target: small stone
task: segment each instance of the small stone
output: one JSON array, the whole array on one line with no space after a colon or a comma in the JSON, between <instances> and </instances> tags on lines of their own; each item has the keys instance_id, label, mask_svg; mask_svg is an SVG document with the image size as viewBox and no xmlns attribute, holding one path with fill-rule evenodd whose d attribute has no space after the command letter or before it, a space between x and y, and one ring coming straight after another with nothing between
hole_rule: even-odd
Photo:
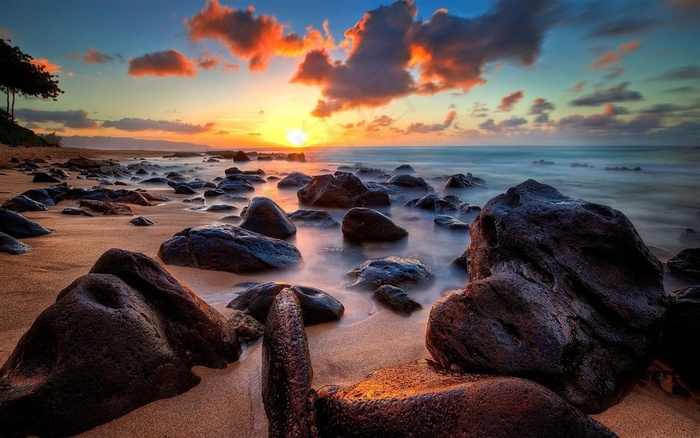
<instances>
[{"instance_id":1,"label":"small stone","mask_svg":"<svg viewBox=\"0 0 700 438\"><path fill-rule=\"evenodd\" d=\"M155 225L155 222L143 216L138 216L138 217L131 219L129 222L137 226L148 226Z\"/></svg>"}]
</instances>

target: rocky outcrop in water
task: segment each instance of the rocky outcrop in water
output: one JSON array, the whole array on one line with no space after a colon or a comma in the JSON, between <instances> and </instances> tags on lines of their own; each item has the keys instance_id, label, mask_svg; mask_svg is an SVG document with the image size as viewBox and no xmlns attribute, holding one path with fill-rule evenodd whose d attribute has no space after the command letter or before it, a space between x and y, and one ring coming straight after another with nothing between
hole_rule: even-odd
<instances>
[{"instance_id":1,"label":"rocky outcrop in water","mask_svg":"<svg viewBox=\"0 0 700 438\"><path fill-rule=\"evenodd\" d=\"M382 285L376 289L373 296L377 301L397 313L405 315L409 315L415 311L422 309L422 306L407 294L403 289L390 285Z\"/></svg>"},{"instance_id":2,"label":"rocky outcrop in water","mask_svg":"<svg viewBox=\"0 0 700 438\"><path fill-rule=\"evenodd\" d=\"M20 341L0 372L0 430L7 436L41 435L56 436L74 435L111 420L151 401L181 394L197 384L200 378L190 370L195 365L222 368L239 358L240 346L228 322L219 314L171 276L149 257L113 248L102 255L87 275L79 278L59 293L55 304L43 311Z\"/></svg>"},{"instance_id":3,"label":"rocky outcrop in water","mask_svg":"<svg viewBox=\"0 0 700 438\"><path fill-rule=\"evenodd\" d=\"M252 160L242 151L237 151L233 157L233 161L236 162L247 162Z\"/></svg>"},{"instance_id":4,"label":"rocky outcrop in water","mask_svg":"<svg viewBox=\"0 0 700 438\"><path fill-rule=\"evenodd\" d=\"M700 248L689 248L683 250L667 261L667 266L672 274L685 278L692 281L700 281Z\"/></svg>"},{"instance_id":5,"label":"rocky outcrop in water","mask_svg":"<svg viewBox=\"0 0 700 438\"><path fill-rule=\"evenodd\" d=\"M164 263L174 265L244 274L269 270L289 268L301 262L303 257L296 247L281 240L275 239L234 226L226 224L206 226L187 228L176 234L172 238L161 244L158 255Z\"/></svg>"},{"instance_id":6,"label":"rocky outcrop in water","mask_svg":"<svg viewBox=\"0 0 700 438\"><path fill-rule=\"evenodd\" d=\"M408 231L400 225L391 220L390 218L379 212L370 208L354 207L347 211L342 220L342 232L344 237L351 241L361 242L365 241L372 242L390 242L400 240L408 236Z\"/></svg>"},{"instance_id":7,"label":"rocky outcrop in water","mask_svg":"<svg viewBox=\"0 0 700 438\"><path fill-rule=\"evenodd\" d=\"M467 188L468 189L481 188L485 186L485 182L482 178L474 177L469 171L466 175L462 174L457 174L449 176L446 181L444 185L444 189L456 188L461 189Z\"/></svg>"},{"instance_id":8,"label":"rocky outcrop in water","mask_svg":"<svg viewBox=\"0 0 700 438\"><path fill-rule=\"evenodd\" d=\"M305 209L301 209L288 214L288 218L297 224L307 226L313 226L321 228L330 228L340 226L340 223L334 219L326 210Z\"/></svg>"},{"instance_id":9,"label":"rocky outcrop in water","mask_svg":"<svg viewBox=\"0 0 700 438\"><path fill-rule=\"evenodd\" d=\"M416 177L406 174L400 174L390 177L385 183L386 185L390 185L401 189L408 190L433 191L433 189L424 179L420 177Z\"/></svg>"},{"instance_id":10,"label":"rocky outcrop in water","mask_svg":"<svg viewBox=\"0 0 700 438\"><path fill-rule=\"evenodd\" d=\"M349 271L345 274L345 278L349 283L348 288L361 289L373 291L383 285L390 285L406 289L428 284L434 277L433 271L421 261L417 259L392 256L377 258L368 260L359 266Z\"/></svg>"},{"instance_id":11,"label":"rocky outcrop in water","mask_svg":"<svg viewBox=\"0 0 700 438\"><path fill-rule=\"evenodd\" d=\"M285 239L297 233L296 227L281 207L272 200L265 197L254 197L249 203L242 217L239 227L270 237L280 239Z\"/></svg>"},{"instance_id":12,"label":"rocky outcrop in water","mask_svg":"<svg viewBox=\"0 0 700 438\"><path fill-rule=\"evenodd\" d=\"M608 207L566 197L551 187L529 180L488 201L472 226L469 253L469 283L464 291L448 295L433 306L428 324L426 343L431 355L444 366L529 378L548 387L585 412L599 412L621 400L650 362L658 326L667 304L662 281L662 266L644 244L631 223L621 212Z\"/></svg>"},{"instance_id":13,"label":"rocky outcrop in water","mask_svg":"<svg viewBox=\"0 0 700 438\"><path fill-rule=\"evenodd\" d=\"M380 191L368 189L357 176L346 172L337 172L333 175L326 175L316 176L296 193L301 204L311 206L335 208L370 207L390 205L389 197L387 193Z\"/></svg>"},{"instance_id":14,"label":"rocky outcrop in water","mask_svg":"<svg viewBox=\"0 0 700 438\"><path fill-rule=\"evenodd\" d=\"M297 188L302 187L308 183L313 179L312 177L303 173L294 171L290 174L286 176L277 183L278 188Z\"/></svg>"},{"instance_id":15,"label":"rocky outcrop in water","mask_svg":"<svg viewBox=\"0 0 700 438\"><path fill-rule=\"evenodd\" d=\"M446 199L440 197L434 194L427 194L421 198L411 200L405 203L403 207L412 208L416 208L435 212L439 213L453 211L457 211L457 206L452 202Z\"/></svg>"}]
</instances>

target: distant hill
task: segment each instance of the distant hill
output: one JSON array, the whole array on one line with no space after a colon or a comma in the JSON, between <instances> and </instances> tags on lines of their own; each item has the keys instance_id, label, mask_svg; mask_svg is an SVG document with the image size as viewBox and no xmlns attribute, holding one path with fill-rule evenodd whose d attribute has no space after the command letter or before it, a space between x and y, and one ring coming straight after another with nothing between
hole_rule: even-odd
<instances>
[{"instance_id":1,"label":"distant hill","mask_svg":"<svg viewBox=\"0 0 700 438\"><path fill-rule=\"evenodd\" d=\"M131 138L122 138L102 136L71 136L62 138L61 145L67 147L96 149L113 150L151 150L174 151L202 151L212 149L207 145L185 142L177 142L161 140L150 140Z\"/></svg>"},{"instance_id":2,"label":"distant hill","mask_svg":"<svg viewBox=\"0 0 700 438\"><path fill-rule=\"evenodd\" d=\"M33 131L18 125L12 121L4 110L0 110L0 143L4 144L24 146L28 145L35 146L48 146L47 142Z\"/></svg>"}]
</instances>

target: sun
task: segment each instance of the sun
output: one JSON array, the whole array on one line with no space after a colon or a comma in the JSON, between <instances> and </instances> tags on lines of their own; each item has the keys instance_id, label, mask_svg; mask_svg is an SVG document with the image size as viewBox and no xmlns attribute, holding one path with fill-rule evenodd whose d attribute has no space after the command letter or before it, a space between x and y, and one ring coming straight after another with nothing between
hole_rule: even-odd
<instances>
[{"instance_id":1,"label":"sun","mask_svg":"<svg viewBox=\"0 0 700 438\"><path fill-rule=\"evenodd\" d=\"M288 129L287 132L286 137L289 142L296 147L300 147L307 141L308 135L306 132L300 129Z\"/></svg>"}]
</instances>

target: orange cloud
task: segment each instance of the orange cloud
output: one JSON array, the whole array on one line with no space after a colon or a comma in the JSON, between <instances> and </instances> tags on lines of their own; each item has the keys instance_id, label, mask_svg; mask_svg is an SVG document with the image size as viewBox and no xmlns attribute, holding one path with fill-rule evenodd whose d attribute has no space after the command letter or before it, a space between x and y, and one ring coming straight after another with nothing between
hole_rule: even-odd
<instances>
[{"instance_id":1,"label":"orange cloud","mask_svg":"<svg viewBox=\"0 0 700 438\"><path fill-rule=\"evenodd\" d=\"M641 46L641 42L639 41L630 41L619 45L619 49L625 53L629 53L638 50Z\"/></svg>"},{"instance_id":2,"label":"orange cloud","mask_svg":"<svg viewBox=\"0 0 700 438\"><path fill-rule=\"evenodd\" d=\"M523 98L524 94L522 90L518 91L512 92L507 96L502 98L499 106L497 107L502 111L510 111L517 102Z\"/></svg>"},{"instance_id":3,"label":"orange cloud","mask_svg":"<svg viewBox=\"0 0 700 438\"><path fill-rule=\"evenodd\" d=\"M309 50L334 45L328 29L327 23L324 22L324 34L314 28L309 28L306 35L300 36L293 32L285 34L283 25L279 24L274 17L263 15L254 17L255 8L251 5L245 10L237 10L227 6L223 6L216 0L209 0L205 7L201 12L185 22L191 39L197 41L204 39L218 40L229 48L232 54L238 57L249 60L249 70L254 71L265 70L269 63L269 58L274 55L281 56L299 56Z\"/></svg>"},{"instance_id":4,"label":"orange cloud","mask_svg":"<svg viewBox=\"0 0 700 438\"><path fill-rule=\"evenodd\" d=\"M599 58L595 62L593 65L593 69L600 69L617 63L621 61L622 57L615 52L606 52Z\"/></svg>"},{"instance_id":5,"label":"orange cloud","mask_svg":"<svg viewBox=\"0 0 700 438\"><path fill-rule=\"evenodd\" d=\"M196 69L197 62L189 59L181 53L173 49L151 53L135 58L129 60L129 65L128 74L132 76L138 77L150 75L159 76L166 76L170 75L179 76L194 76L197 74Z\"/></svg>"},{"instance_id":6,"label":"orange cloud","mask_svg":"<svg viewBox=\"0 0 700 438\"><path fill-rule=\"evenodd\" d=\"M44 69L46 71L51 74L57 74L61 73L61 67L58 65L51 62L44 58L39 59L32 59L31 64Z\"/></svg>"}]
</instances>

